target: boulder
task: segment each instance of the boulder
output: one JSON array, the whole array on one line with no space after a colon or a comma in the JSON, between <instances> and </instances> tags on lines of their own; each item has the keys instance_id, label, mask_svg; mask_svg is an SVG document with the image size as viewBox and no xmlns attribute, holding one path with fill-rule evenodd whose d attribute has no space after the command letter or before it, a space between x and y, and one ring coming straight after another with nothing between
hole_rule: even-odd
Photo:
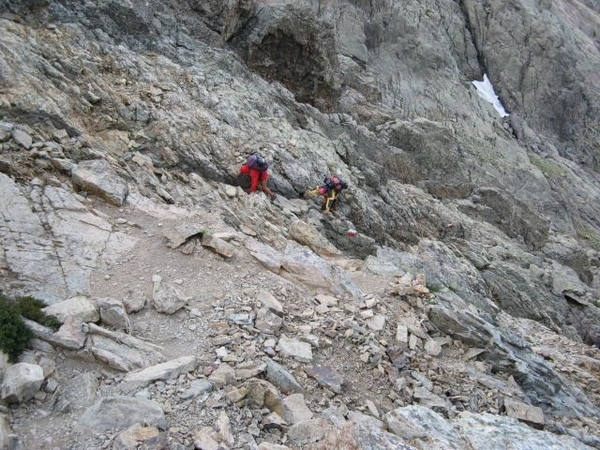
<instances>
[{"instance_id":1,"label":"boulder","mask_svg":"<svg viewBox=\"0 0 600 450\"><path fill-rule=\"evenodd\" d=\"M293 394L283 399L282 403L283 407L283 419L288 423L292 425L312 418L313 414L307 406L305 402L303 394Z\"/></svg>"},{"instance_id":2,"label":"boulder","mask_svg":"<svg viewBox=\"0 0 600 450\"><path fill-rule=\"evenodd\" d=\"M105 159L96 159L80 162L72 173L72 182L73 186L76 191L84 191L92 195L95 195L114 205L119 206L123 205L127 197L129 190L127 183L116 173Z\"/></svg>"},{"instance_id":3,"label":"boulder","mask_svg":"<svg viewBox=\"0 0 600 450\"><path fill-rule=\"evenodd\" d=\"M189 373L196 369L197 361L195 356L185 356L152 366L143 369L135 372L128 373L123 380L123 385L131 389L138 389L145 386L154 381L159 380L177 379L180 375Z\"/></svg>"},{"instance_id":4,"label":"boulder","mask_svg":"<svg viewBox=\"0 0 600 450\"><path fill-rule=\"evenodd\" d=\"M71 350L78 350L84 347L88 335L83 331L84 325L81 319L73 316L69 316L64 321L62 325L57 332L52 335L52 343Z\"/></svg>"},{"instance_id":5,"label":"boulder","mask_svg":"<svg viewBox=\"0 0 600 450\"><path fill-rule=\"evenodd\" d=\"M189 299L185 297L181 291L174 286L163 282L160 276L155 275L152 277L153 283L153 291L152 296L153 304L157 311L168 315L173 314L182 308L188 303Z\"/></svg>"},{"instance_id":6,"label":"boulder","mask_svg":"<svg viewBox=\"0 0 600 450\"><path fill-rule=\"evenodd\" d=\"M311 346L309 343L303 342L293 338L290 338L284 335L282 335L279 340L277 345L277 349L281 352L283 356L290 357L298 360L302 362L311 362L313 358Z\"/></svg>"},{"instance_id":7,"label":"boulder","mask_svg":"<svg viewBox=\"0 0 600 450\"><path fill-rule=\"evenodd\" d=\"M58 302L44 308L43 311L47 314L56 317L59 321L64 322L68 316L77 318L83 322L98 322L100 319L100 315L94 302L86 297L78 296L59 302Z\"/></svg>"},{"instance_id":8,"label":"boulder","mask_svg":"<svg viewBox=\"0 0 600 450\"><path fill-rule=\"evenodd\" d=\"M127 332L131 332L131 323L124 305L121 301L111 298L97 298L96 303L99 313L101 322L105 325L119 330L123 330Z\"/></svg>"},{"instance_id":9,"label":"boulder","mask_svg":"<svg viewBox=\"0 0 600 450\"><path fill-rule=\"evenodd\" d=\"M95 404L85 410L79 420L79 424L84 427L98 433L102 433L111 430L113 431L124 430L132 426L142 423L150 427L156 427L163 430L167 428L167 423L162 409L159 404L153 401L139 398L134 398L122 396L109 397L98 400Z\"/></svg>"},{"instance_id":10,"label":"boulder","mask_svg":"<svg viewBox=\"0 0 600 450\"><path fill-rule=\"evenodd\" d=\"M393 450L415 450L416 448L403 441L401 438L380 428L369 422L363 421L349 421L336 429L330 430L320 442L304 447L311 450L350 449L364 449Z\"/></svg>"},{"instance_id":11,"label":"boulder","mask_svg":"<svg viewBox=\"0 0 600 450\"><path fill-rule=\"evenodd\" d=\"M32 399L39 390L44 380L43 370L39 365L24 363L17 363L7 368L5 372L1 388L1 399L6 402L11 403L22 403Z\"/></svg>"}]
</instances>

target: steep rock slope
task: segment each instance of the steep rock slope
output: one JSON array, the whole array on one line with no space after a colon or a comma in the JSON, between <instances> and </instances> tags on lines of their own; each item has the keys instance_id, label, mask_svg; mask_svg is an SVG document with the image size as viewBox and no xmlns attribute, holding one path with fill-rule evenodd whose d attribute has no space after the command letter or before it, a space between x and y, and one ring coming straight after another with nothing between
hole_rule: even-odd
<instances>
[{"instance_id":1,"label":"steep rock slope","mask_svg":"<svg viewBox=\"0 0 600 450\"><path fill-rule=\"evenodd\" d=\"M133 297L129 272L111 282L111 270L140 256L126 253L140 245L163 247L156 239L142 245L116 228L137 226L117 216L139 210L158 221L191 222L237 236L233 242L247 248L236 269L253 258L303 292L289 296L280 279L267 277L282 298L292 303L303 295L307 309L315 292L325 290L357 308L317 327L321 339L357 335L364 366L343 369L348 376L374 368L401 393L376 399L383 412L418 401L452 418L458 411L507 413L504 399L484 403L480 394L470 397L445 388L444 368L429 367L440 381L436 388L421 380L427 392L443 393L453 406L417 389L403 390L402 360L389 355L393 368L379 362L393 338L406 345L388 325L380 330L380 317L408 313L383 294L376 321L359 312L361 293L345 271L362 267L357 273L387 285L396 274L419 273L436 296L425 308L414 298L416 311L427 316L431 336L482 349L479 369L500 383L518 383L520 400L541 408L548 417L547 430L575 436L582 443L597 445L592 424L598 409L594 351L581 342L598 345L598 212L600 191L592 153L597 117L597 50L588 45L597 15L592 6L576 5L591 12L569 21L556 19L576 7L560 1L538 19L533 9L489 3L484 21L479 6L464 2L230 2L136 2L2 1L0 88L2 194L2 288L10 293L33 294L53 304L80 295L96 298L109 292L122 299ZM233 321L232 340L216 341L241 356L249 348L237 340L248 324L249 292L240 302L232 292L245 285L210 279L204 287L189 286L173 305L155 304L134 321L134 332L152 341L153 330L165 329L161 344L178 338L152 314L195 296L189 319L215 299L198 293L207 288L233 317L216 310L214 321ZM518 88L502 70L515 71L516 61L500 68L502 41L521 16L547 31L549 43L559 31L570 39L532 64ZM233 188L244 153L260 148L272 162L271 186L281 195L276 207ZM338 217L327 221L297 196L331 171L341 175L351 184ZM580 354L571 367L575 380L566 380L544 361L560 361L560 351L546 348L526 326L515 326L525 341L509 330L515 316L544 323L543 333L566 335ZM479 97L470 82L487 71L512 114L507 122ZM102 332L91 326L88 336L95 346L79 353L127 372L140 366L139 356L128 361L108 357ZM565 54L579 62L557 108L547 104L548 92L564 79L564 64L552 70L540 69ZM411 350L410 367L418 368L428 336L413 326ZM151 276L165 269L147 256L143 272L135 273L146 296ZM375 386L360 386L339 403L353 410L353 402L363 402ZM275 336L306 330L301 309L289 315L289 328ZM77 195L101 196L119 209L94 209ZM349 220L361 231L355 240L344 236ZM556 110L570 117L568 130L559 127ZM569 42L584 42L585 58L579 58ZM118 375L104 386L106 395L123 381ZM188 264L181 262L169 268L175 280ZM187 348L211 359L213 347ZM200 262L191 270L212 272L212 263ZM236 271L218 259L220 270L234 277ZM310 331L303 341L321 349ZM229 349L217 351L218 363L224 363ZM90 178L109 182L109 188L88 183ZM257 244L240 238L245 233L257 235ZM52 407L57 414L66 412L54 397ZM144 226L148 239L157 232L154 225ZM23 431L28 424L26 411L19 418ZM228 255L232 248L216 243L216 248ZM157 280L151 290L158 297L162 291ZM529 87L533 78L545 89ZM374 342L368 330L381 334ZM211 368L193 372L199 378ZM530 48L518 39L517 48Z\"/></svg>"}]
</instances>

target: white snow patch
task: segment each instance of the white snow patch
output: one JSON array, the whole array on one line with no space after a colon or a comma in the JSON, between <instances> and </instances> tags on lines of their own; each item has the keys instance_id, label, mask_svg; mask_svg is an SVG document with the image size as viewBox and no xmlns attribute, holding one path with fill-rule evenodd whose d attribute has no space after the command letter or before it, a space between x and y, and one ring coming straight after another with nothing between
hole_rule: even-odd
<instances>
[{"instance_id":1,"label":"white snow patch","mask_svg":"<svg viewBox=\"0 0 600 450\"><path fill-rule=\"evenodd\" d=\"M477 89L479 96L493 105L500 115L502 117L508 116L503 106L495 93L494 89L486 74L484 74L483 81L473 81L472 83Z\"/></svg>"}]
</instances>

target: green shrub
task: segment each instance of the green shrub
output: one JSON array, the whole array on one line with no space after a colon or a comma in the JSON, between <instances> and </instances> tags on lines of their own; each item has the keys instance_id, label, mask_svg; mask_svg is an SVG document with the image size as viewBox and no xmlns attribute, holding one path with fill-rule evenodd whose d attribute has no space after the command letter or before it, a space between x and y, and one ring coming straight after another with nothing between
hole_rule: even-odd
<instances>
[{"instance_id":1,"label":"green shrub","mask_svg":"<svg viewBox=\"0 0 600 450\"><path fill-rule=\"evenodd\" d=\"M7 354L9 362L15 362L22 351L26 349L30 340L34 337L33 333L25 324L20 315L15 303L6 298L0 291L0 350Z\"/></svg>"},{"instance_id":2,"label":"green shrub","mask_svg":"<svg viewBox=\"0 0 600 450\"><path fill-rule=\"evenodd\" d=\"M46 305L41 301L29 296L17 297L16 300L17 308L21 316L25 317L52 329L56 331L60 328L61 324L59 320L53 316L45 314L42 310Z\"/></svg>"},{"instance_id":3,"label":"green shrub","mask_svg":"<svg viewBox=\"0 0 600 450\"><path fill-rule=\"evenodd\" d=\"M27 296L23 297L18 297L14 300L7 297L0 290L0 349L8 355L9 362L16 362L18 357L27 347L30 340L34 337L34 333L27 326L21 317L23 317L41 324L57 331L61 324L56 318L45 314L41 309L46 306L43 302L32 297Z\"/></svg>"}]
</instances>

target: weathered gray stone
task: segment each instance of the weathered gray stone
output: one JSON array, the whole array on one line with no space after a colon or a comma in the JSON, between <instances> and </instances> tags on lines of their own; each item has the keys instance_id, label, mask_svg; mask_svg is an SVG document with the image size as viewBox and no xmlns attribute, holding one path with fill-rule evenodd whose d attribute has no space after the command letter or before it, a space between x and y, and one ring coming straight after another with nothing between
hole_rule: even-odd
<instances>
[{"instance_id":1,"label":"weathered gray stone","mask_svg":"<svg viewBox=\"0 0 600 450\"><path fill-rule=\"evenodd\" d=\"M363 413L356 411L349 411L347 414L348 421L352 421L356 423L367 423L370 427L377 428L383 430L387 429L385 423L381 420L371 415Z\"/></svg>"},{"instance_id":2,"label":"weathered gray stone","mask_svg":"<svg viewBox=\"0 0 600 450\"><path fill-rule=\"evenodd\" d=\"M278 429L281 430L287 429L287 424L283 418L279 414L272 412L262 419L262 427L266 430Z\"/></svg>"},{"instance_id":3,"label":"weathered gray stone","mask_svg":"<svg viewBox=\"0 0 600 450\"><path fill-rule=\"evenodd\" d=\"M424 441L431 438L432 447L436 447L442 449L454 449L458 450L463 445L461 437L455 428L441 416L430 409L425 407L413 405L407 407L395 409L384 415L384 421L390 431L407 442Z\"/></svg>"},{"instance_id":4,"label":"weathered gray stone","mask_svg":"<svg viewBox=\"0 0 600 450\"><path fill-rule=\"evenodd\" d=\"M281 253L269 246L261 243L253 239L247 239L245 242L245 246L254 258L267 269L277 274L280 273L283 255Z\"/></svg>"},{"instance_id":5,"label":"weathered gray stone","mask_svg":"<svg viewBox=\"0 0 600 450\"><path fill-rule=\"evenodd\" d=\"M185 356L156 365L145 368L136 372L128 373L123 380L123 384L126 388L133 389L138 389L145 386L153 381L174 379L183 374L188 373L196 369L197 363L196 356Z\"/></svg>"},{"instance_id":6,"label":"weathered gray stone","mask_svg":"<svg viewBox=\"0 0 600 450\"><path fill-rule=\"evenodd\" d=\"M52 393L56 392L56 391L59 386L58 382L52 378L48 378L44 384L44 391L51 394Z\"/></svg>"},{"instance_id":7,"label":"weathered gray stone","mask_svg":"<svg viewBox=\"0 0 600 450\"><path fill-rule=\"evenodd\" d=\"M32 399L39 390L44 380L43 369L37 365L25 363L18 363L8 367L5 372L1 388L1 399L6 402L13 403L21 403Z\"/></svg>"},{"instance_id":8,"label":"weathered gray stone","mask_svg":"<svg viewBox=\"0 0 600 450\"><path fill-rule=\"evenodd\" d=\"M69 135L66 129L60 129L60 130L56 130L52 133L52 137L56 142L60 143L69 139Z\"/></svg>"},{"instance_id":9,"label":"weathered gray stone","mask_svg":"<svg viewBox=\"0 0 600 450\"><path fill-rule=\"evenodd\" d=\"M33 142L32 138L26 131L16 128L12 130L12 137L15 141L15 142L23 147L28 150L31 148Z\"/></svg>"},{"instance_id":10,"label":"weathered gray stone","mask_svg":"<svg viewBox=\"0 0 600 450\"><path fill-rule=\"evenodd\" d=\"M154 427L141 426L140 424L135 424L117 435L113 441L112 450L134 450L140 448L140 446L148 450L159 450L169 447L168 436L166 432L161 432L158 428Z\"/></svg>"},{"instance_id":11,"label":"weathered gray stone","mask_svg":"<svg viewBox=\"0 0 600 450\"><path fill-rule=\"evenodd\" d=\"M370 318L366 320L367 326L373 331L382 331L385 327L386 320L385 316L379 315L375 315L375 316Z\"/></svg>"},{"instance_id":12,"label":"weathered gray stone","mask_svg":"<svg viewBox=\"0 0 600 450\"><path fill-rule=\"evenodd\" d=\"M69 316L64 321L62 325L56 333L52 337L52 342L65 348L73 350L77 350L83 348L87 339L87 335L83 330L83 323L80 318Z\"/></svg>"},{"instance_id":13,"label":"weathered gray stone","mask_svg":"<svg viewBox=\"0 0 600 450\"><path fill-rule=\"evenodd\" d=\"M283 416L283 408L281 395L277 388L267 381L258 379L251 379L243 383L242 387L248 388L247 398L251 400L250 406L260 408L267 408L272 412L276 412L279 416Z\"/></svg>"},{"instance_id":14,"label":"weathered gray stone","mask_svg":"<svg viewBox=\"0 0 600 450\"><path fill-rule=\"evenodd\" d=\"M215 423L215 428L217 432L219 442L230 448L233 446L234 442L234 436L233 436L229 417L225 411L221 411Z\"/></svg>"},{"instance_id":15,"label":"weathered gray stone","mask_svg":"<svg viewBox=\"0 0 600 450\"><path fill-rule=\"evenodd\" d=\"M281 317L284 313L283 307L279 301L269 292L262 290L258 293L256 300L260 307L268 309Z\"/></svg>"},{"instance_id":16,"label":"weathered gray stone","mask_svg":"<svg viewBox=\"0 0 600 450\"><path fill-rule=\"evenodd\" d=\"M163 412L159 404L153 401L144 399L121 396L111 397L101 399L92 406L85 410L79 421L80 425L99 433L105 432L111 430L124 430L136 424L141 423L161 429L167 429L167 423Z\"/></svg>"},{"instance_id":17,"label":"weathered gray stone","mask_svg":"<svg viewBox=\"0 0 600 450\"><path fill-rule=\"evenodd\" d=\"M219 450L220 446L218 441L212 436L215 434L212 428L208 427L204 427L200 430L193 432L194 444L194 449L209 450Z\"/></svg>"},{"instance_id":18,"label":"weathered gray stone","mask_svg":"<svg viewBox=\"0 0 600 450\"><path fill-rule=\"evenodd\" d=\"M9 448L11 430L8 416L4 413L0 413L0 445L3 448Z\"/></svg>"},{"instance_id":19,"label":"weathered gray stone","mask_svg":"<svg viewBox=\"0 0 600 450\"><path fill-rule=\"evenodd\" d=\"M532 353L525 341L507 330L502 330L493 326L481 317L472 314L467 310L459 308L453 309L450 303L444 302L432 307L429 317L434 326L444 329L455 338L462 340L470 346L485 348L485 355L487 360L496 367L501 367L516 378L521 380L521 387L528 390L529 396L544 404L559 408L568 404L570 409L576 410L583 414L588 414L590 410L589 400L579 391L575 391L561 381L560 376L540 358ZM562 389L558 391L552 386L563 385Z\"/></svg>"},{"instance_id":20,"label":"weathered gray stone","mask_svg":"<svg viewBox=\"0 0 600 450\"><path fill-rule=\"evenodd\" d=\"M0 209L3 213L0 229L3 242L3 253L7 266L19 279L21 284L27 293L50 304L63 301L74 296L90 292L90 274L99 266L101 257L111 259L129 250L135 245L136 239L119 232L112 232L111 225L104 217L89 210L82 202L82 198L63 188L47 185L43 188L35 188L37 193L30 198L27 192L5 174L0 173L0 189L5 195L0 196Z\"/></svg>"},{"instance_id":21,"label":"weathered gray stone","mask_svg":"<svg viewBox=\"0 0 600 450\"><path fill-rule=\"evenodd\" d=\"M124 333L108 330L93 324L88 324L89 330L89 338L88 345L89 349L95 358L107 364L114 369L126 372L146 367L155 364L164 362L165 358L162 352L162 348L153 344Z\"/></svg>"},{"instance_id":22,"label":"weathered gray stone","mask_svg":"<svg viewBox=\"0 0 600 450\"><path fill-rule=\"evenodd\" d=\"M286 326L295 327L297 321L325 321L310 339L324 358L331 338L341 355L366 338L369 329L347 319L354 304L331 271L346 274L339 260L331 268L307 263L299 277L280 267L290 228L297 216L319 232L322 245L356 256L358 238L368 235L396 250L377 254L381 263L366 281L361 255L349 277L380 290L395 271L426 273L426 282L396 284L396 298L386 298L375 313L419 313L425 334L448 333L455 339L457 359L464 344L486 350L465 364L491 374L512 374L521 385L519 396L544 409L548 416L569 417L578 429L586 417L598 417L596 392L575 379L571 364L584 373L591 361L564 361L549 343L560 339L531 331L519 340L500 324L500 308L546 325L590 344L598 343L596 329L582 322L599 323L594 301L599 279L597 247L600 211L597 180L598 156L598 8L593 1L513 2L435 2L434 9L416 1L349 1L191 2L177 9L164 8L152 0L145 5L56 2L7 0L0 32L0 84L4 85L0 108L6 118L26 123L1 125L0 130L24 129L37 140L29 153L11 139L1 144L0 229L0 289L39 296L52 302L97 290L88 280L97 268L130 263L113 249L124 239L89 201L59 188L61 181L47 171L57 166L46 157L60 151L74 162L93 158L105 159L132 188L125 214L148 213L152 220L173 224L201 217L216 226L250 231L273 252L251 250L264 265L300 285L284 300L303 303L316 292L336 292L348 309L328 311L323 304L318 318L296 317L296 305L286 303ZM281 197L271 204L264 195L227 197L243 151L264 144L272 165L269 184ZM313 199L289 199L320 181L321 171L338 173L350 184L334 217L322 215ZM467 81L483 77L480 60L511 115L501 119ZM405 368L407 354L425 366L422 350L430 351L429 337L411 333L410 352L388 354L396 370ZM361 374L368 360L394 377L381 349L365 348L355 370ZM116 367L132 366L117 359L128 352L112 339L103 349ZM435 310L456 296L457 323ZM238 317L240 326L253 326L254 315L245 304ZM356 238L347 237L340 216L355 223L361 232ZM251 281L231 279L226 287L233 297ZM481 375L478 388L488 395L495 377ZM413 389L399 383L398 401L406 401ZM245 66L222 49L223 42L240 53ZM535 354L550 358L562 370L559 376ZM428 360L432 371L444 371L445 360ZM61 128L61 148L46 143ZM494 394L479 408L498 409ZM190 270L203 271L198 259L190 256ZM247 334L229 335L235 347ZM296 289L315 291L299 300ZM245 345L227 357L241 358ZM337 346L345 325L344 348ZM433 308L428 322L422 315ZM565 358L578 348L569 346Z\"/></svg>"},{"instance_id":23,"label":"weathered gray stone","mask_svg":"<svg viewBox=\"0 0 600 450\"><path fill-rule=\"evenodd\" d=\"M61 397L73 410L77 410L81 408L86 408L90 406L96 401L97 391L99 384L98 375L93 372L87 371L70 378L65 378L61 379L60 384L61 385L60 392Z\"/></svg>"},{"instance_id":24,"label":"weathered gray stone","mask_svg":"<svg viewBox=\"0 0 600 450\"><path fill-rule=\"evenodd\" d=\"M309 366L304 369L307 374L317 380L320 384L336 393L340 393L342 388L343 378L337 373L333 367L325 365L323 366L318 365L316 366Z\"/></svg>"},{"instance_id":25,"label":"weathered gray stone","mask_svg":"<svg viewBox=\"0 0 600 450\"><path fill-rule=\"evenodd\" d=\"M306 405L303 394L293 394L283 399L283 417L286 422L292 425L313 418L313 413Z\"/></svg>"},{"instance_id":26,"label":"weathered gray stone","mask_svg":"<svg viewBox=\"0 0 600 450\"><path fill-rule=\"evenodd\" d=\"M267 363L260 361L247 361L249 362L238 364L235 368L236 380L243 380L254 377L265 371L267 367Z\"/></svg>"},{"instance_id":27,"label":"weathered gray stone","mask_svg":"<svg viewBox=\"0 0 600 450\"><path fill-rule=\"evenodd\" d=\"M130 292L128 296L123 297L122 302L128 314L134 313L139 311L143 309L149 300L147 295L144 292L137 290Z\"/></svg>"},{"instance_id":28,"label":"weathered gray stone","mask_svg":"<svg viewBox=\"0 0 600 450\"><path fill-rule=\"evenodd\" d=\"M283 324L283 318L278 314L274 312L270 309L265 307L260 307L257 312L254 326L258 329L266 333L273 334L277 333L281 328Z\"/></svg>"},{"instance_id":29,"label":"weathered gray stone","mask_svg":"<svg viewBox=\"0 0 600 450\"><path fill-rule=\"evenodd\" d=\"M276 444L267 442L263 442L258 445L257 450L291 450L290 447L283 445Z\"/></svg>"},{"instance_id":30,"label":"weathered gray stone","mask_svg":"<svg viewBox=\"0 0 600 450\"><path fill-rule=\"evenodd\" d=\"M180 397L185 400L186 399L192 399L200 396L208 392L212 391L213 387L212 383L205 379L196 379L191 381L190 386L188 389L181 393Z\"/></svg>"},{"instance_id":31,"label":"weathered gray stone","mask_svg":"<svg viewBox=\"0 0 600 450\"><path fill-rule=\"evenodd\" d=\"M214 388L220 389L227 385L234 383L236 379L236 375L235 371L231 366L226 363L222 363L216 370L212 372L208 379L216 387Z\"/></svg>"},{"instance_id":32,"label":"weathered gray stone","mask_svg":"<svg viewBox=\"0 0 600 450\"><path fill-rule=\"evenodd\" d=\"M375 448L379 450L415 450L415 448L405 442L397 436L391 433L387 432L371 423L363 421L356 422L349 421L340 427L329 432L324 439L310 447L311 450L327 450L335 448L341 448L348 449L352 448L361 449L366 449Z\"/></svg>"},{"instance_id":33,"label":"weathered gray stone","mask_svg":"<svg viewBox=\"0 0 600 450\"><path fill-rule=\"evenodd\" d=\"M329 263L314 253L307 247L297 244L292 241L288 241L280 266L286 270L281 275L286 276L291 275L293 279L315 289L330 290L335 294L345 295L349 294L356 298L360 298L360 291L344 272L336 266Z\"/></svg>"},{"instance_id":34,"label":"weathered gray stone","mask_svg":"<svg viewBox=\"0 0 600 450\"><path fill-rule=\"evenodd\" d=\"M425 388L421 387L415 387L413 395L414 399L418 401L419 404L430 408L435 408L447 410L450 406L448 402L443 398L431 392Z\"/></svg>"},{"instance_id":35,"label":"weathered gray stone","mask_svg":"<svg viewBox=\"0 0 600 450\"><path fill-rule=\"evenodd\" d=\"M289 229L290 237L299 243L310 248L317 254L323 257L329 257L342 256L342 252L332 244L314 227L300 220L296 220L291 224Z\"/></svg>"},{"instance_id":36,"label":"weathered gray stone","mask_svg":"<svg viewBox=\"0 0 600 450\"><path fill-rule=\"evenodd\" d=\"M424 348L427 353L432 356L437 356L441 353L442 349L441 345L433 339L430 339L426 341Z\"/></svg>"},{"instance_id":37,"label":"weathered gray stone","mask_svg":"<svg viewBox=\"0 0 600 450\"><path fill-rule=\"evenodd\" d=\"M101 322L105 325L128 332L131 330L131 323L126 311L125 307L121 301L111 298L96 298L96 304L100 317Z\"/></svg>"},{"instance_id":38,"label":"weathered gray stone","mask_svg":"<svg viewBox=\"0 0 600 450\"><path fill-rule=\"evenodd\" d=\"M290 426L287 435L292 443L298 446L305 446L322 440L324 436L328 435L334 428L333 424L327 420L322 418L317 418L315 419L310 419L301 421Z\"/></svg>"},{"instance_id":39,"label":"weathered gray stone","mask_svg":"<svg viewBox=\"0 0 600 450\"><path fill-rule=\"evenodd\" d=\"M207 247L226 258L230 258L234 256L236 251L235 247L227 242L213 235L207 233L203 235L201 243L205 247Z\"/></svg>"},{"instance_id":40,"label":"weathered gray stone","mask_svg":"<svg viewBox=\"0 0 600 450\"><path fill-rule=\"evenodd\" d=\"M397 325L396 336L396 341L397 341L402 344L408 345L408 328L404 325L399 324Z\"/></svg>"},{"instance_id":41,"label":"weathered gray stone","mask_svg":"<svg viewBox=\"0 0 600 450\"><path fill-rule=\"evenodd\" d=\"M75 190L80 191L84 191L90 194L95 195L117 206L121 206L125 201L129 192L127 183L119 177L106 160L102 159L97 159L93 160L85 161L79 163L72 173L72 182Z\"/></svg>"},{"instance_id":42,"label":"weathered gray stone","mask_svg":"<svg viewBox=\"0 0 600 450\"><path fill-rule=\"evenodd\" d=\"M0 376L4 376L4 373L9 364L8 361L8 355L2 351L0 351Z\"/></svg>"},{"instance_id":43,"label":"weathered gray stone","mask_svg":"<svg viewBox=\"0 0 600 450\"><path fill-rule=\"evenodd\" d=\"M202 225L193 223L186 223L178 225L173 228L170 228L164 231L164 235L168 240L167 247L172 248L177 248L185 243L189 239L195 236L202 235L206 228Z\"/></svg>"},{"instance_id":44,"label":"weathered gray stone","mask_svg":"<svg viewBox=\"0 0 600 450\"><path fill-rule=\"evenodd\" d=\"M544 414L541 408L530 405L507 398L505 398L504 403L506 410L506 414L507 416L516 418L520 420L538 425L545 425L545 419Z\"/></svg>"},{"instance_id":45,"label":"weathered gray stone","mask_svg":"<svg viewBox=\"0 0 600 450\"><path fill-rule=\"evenodd\" d=\"M163 282L160 276L156 275L152 277L153 283L153 291L152 296L153 304L157 311L166 314L173 314L182 308L188 303L189 299L185 297L181 291L175 287L169 284Z\"/></svg>"},{"instance_id":46,"label":"weathered gray stone","mask_svg":"<svg viewBox=\"0 0 600 450\"><path fill-rule=\"evenodd\" d=\"M332 406L322 411L321 416L326 419L330 421L333 425L337 427L341 427L345 422L346 424L346 419L343 412L338 408Z\"/></svg>"},{"instance_id":47,"label":"weathered gray stone","mask_svg":"<svg viewBox=\"0 0 600 450\"><path fill-rule=\"evenodd\" d=\"M296 339L290 338L284 335L282 335L279 340L277 345L277 349L281 352L283 356L290 357L294 358L302 362L311 362L313 357L312 352L311 345L305 342L302 342Z\"/></svg>"},{"instance_id":48,"label":"weathered gray stone","mask_svg":"<svg viewBox=\"0 0 600 450\"><path fill-rule=\"evenodd\" d=\"M44 308L43 311L47 314L56 317L59 321L64 322L67 317L74 317L79 319L83 322L98 322L100 319L100 315L94 302L88 298L80 296L58 302Z\"/></svg>"},{"instance_id":49,"label":"weathered gray stone","mask_svg":"<svg viewBox=\"0 0 600 450\"><path fill-rule=\"evenodd\" d=\"M248 388L247 388L243 386L242 387L229 391L225 396L225 398L229 401L233 403L236 403L243 399L247 396L249 392Z\"/></svg>"},{"instance_id":50,"label":"weathered gray stone","mask_svg":"<svg viewBox=\"0 0 600 450\"><path fill-rule=\"evenodd\" d=\"M266 372L266 376L267 380L279 388L284 394L297 393L304 393L304 389L290 372L286 370L283 366L270 359L267 361Z\"/></svg>"}]
</instances>

